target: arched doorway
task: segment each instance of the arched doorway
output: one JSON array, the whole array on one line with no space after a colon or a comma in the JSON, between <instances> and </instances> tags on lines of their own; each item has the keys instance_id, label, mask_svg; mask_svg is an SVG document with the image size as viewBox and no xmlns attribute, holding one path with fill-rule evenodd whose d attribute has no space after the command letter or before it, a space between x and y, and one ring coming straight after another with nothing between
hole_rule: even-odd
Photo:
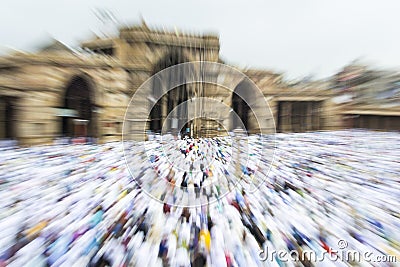
<instances>
[{"instance_id":1,"label":"arched doorway","mask_svg":"<svg viewBox=\"0 0 400 267\"><path fill-rule=\"evenodd\" d=\"M189 95L187 86L184 82L186 73L182 70L178 70L168 77L162 76L158 79L154 79L152 91L153 90L152 96L149 100L151 105L154 105L150 113L150 130L155 133L161 133L162 127L166 127L167 131L177 135L179 130L176 126L181 125L181 122L187 121L188 111L184 109L185 105L178 106L188 100ZM180 50L172 50L156 64L153 71L153 75L169 67L186 62L188 62ZM182 81L182 85L175 88L169 91L164 95L162 94L165 90L170 88L173 81ZM175 114L171 114L173 119L167 122L170 125L163 125L165 119L170 112L175 112ZM185 134L190 126L187 122L181 131L181 134ZM156 103L153 102L157 99L162 96ZM177 110L174 108L179 106Z\"/></svg>"},{"instance_id":2,"label":"arched doorway","mask_svg":"<svg viewBox=\"0 0 400 267\"><path fill-rule=\"evenodd\" d=\"M16 139L15 126L15 114L16 112L15 107L15 103L16 99L15 98L6 96L2 97L0 95L0 139Z\"/></svg>"},{"instance_id":3,"label":"arched doorway","mask_svg":"<svg viewBox=\"0 0 400 267\"><path fill-rule=\"evenodd\" d=\"M237 115L232 114L232 130L244 127L246 131L250 133L250 132L255 128L253 124L257 122L256 121L254 113L251 108L251 105L255 103L253 91L253 85L249 80L244 80L238 84L232 94L232 109Z\"/></svg>"},{"instance_id":4,"label":"arched doorway","mask_svg":"<svg viewBox=\"0 0 400 267\"><path fill-rule=\"evenodd\" d=\"M93 89L87 77L75 76L71 80L66 89L63 106L62 123L62 135L65 137L96 137L96 131L95 122L93 114L94 107L93 98Z\"/></svg>"}]
</instances>

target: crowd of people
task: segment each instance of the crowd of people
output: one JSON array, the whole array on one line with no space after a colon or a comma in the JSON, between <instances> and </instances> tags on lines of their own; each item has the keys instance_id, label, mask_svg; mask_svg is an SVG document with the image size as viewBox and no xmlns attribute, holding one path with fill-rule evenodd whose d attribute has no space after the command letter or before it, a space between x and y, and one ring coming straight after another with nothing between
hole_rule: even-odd
<instances>
[{"instance_id":1,"label":"crowd of people","mask_svg":"<svg viewBox=\"0 0 400 267\"><path fill-rule=\"evenodd\" d=\"M373 263L374 257L385 255L400 260L400 221L399 217L400 181L400 134L354 130L345 131L305 133L241 137L238 142L229 137L195 139L185 138L176 140L172 138L130 144L112 143L100 145L86 144L39 146L28 148L1 148L0 161L0 266L239 266L378 266L395 266L396 262ZM353 250L371 253L372 262L344 257L342 250ZM293 252L289 260L271 251ZM304 251L313 251L318 258L328 255L319 263Z\"/></svg>"}]
</instances>

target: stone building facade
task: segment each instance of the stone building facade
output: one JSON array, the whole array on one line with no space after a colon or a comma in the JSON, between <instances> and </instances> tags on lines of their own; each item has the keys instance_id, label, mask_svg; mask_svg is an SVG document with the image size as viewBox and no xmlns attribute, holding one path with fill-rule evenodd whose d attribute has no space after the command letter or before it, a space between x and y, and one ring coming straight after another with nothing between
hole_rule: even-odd
<instances>
[{"instance_id":1,"label":"stone building facade","mask_svg":"<svg viewBox=\"0 0 400 267\"><path fill-rule=\"evenodd\" d=\"M59 137L95 137L101 142L121 140L123 122L126 109L133 94L148 78L159 71L179 63L196 61L221 62L219 55L220 45L218 35L194 35L150 29L144 24L138 26L121 28L118 36L111 38L97 38L81 43L81 51L74 51L58 41L36 53L16 53L0 58L0 139L16 139L22 145L49 143ZM342 116L347 116L346 105L334 101L343 93L337 90L331 90L331 82L317 82L294 85L285 83L281 74L263 70L246 69L241 71L249 77L254 84L250 85L240 80L235 81L234 89L252 95L250 87L256 85L261 91L269 105L273 120L268 122L268 131L293 132L340 129L347 126ZM257 133L260 129L256 126L247 105L233 93L215 85L202 85L200 94L195 84L184 89L177 88L170 94L166 96L151 110L146 110L150 114L145 130L159 131L169 112L182 102L192 97L195 92L205 97L211 97L231 107L245 123L245 128L251 133ZM199 119L185 125L193 136L218 134L222 131L229 131L237 126L230 116L222 117L221 121ZM142 95L143 103L149 102L149 96ZM399 114L391 108L393 114Z\"/></svg>"},{"instance_id":2,"label":"stone building facade","mask_svg":"<svg viewBox=\"0 0 400 267\"><path fill-rule=\"evenodd\" d=\"M336 92L338 96L332 100L339 99L342 105L341 119L344 127L353 128L369 128L381 130L395 130L400 131L400 72L391 70L382 70L374 69L366 65L353 63L345 67L336 75L331 79L331 90Z\"/></svg>"}]
</instances>

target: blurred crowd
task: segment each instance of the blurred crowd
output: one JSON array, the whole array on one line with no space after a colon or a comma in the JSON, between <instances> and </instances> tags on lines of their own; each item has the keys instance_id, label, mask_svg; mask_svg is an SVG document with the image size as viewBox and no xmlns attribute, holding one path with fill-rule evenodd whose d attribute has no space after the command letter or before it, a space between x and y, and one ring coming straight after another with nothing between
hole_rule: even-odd
<instances>
[{"instance_id":1,"label":"blurred crowd","mask_svg":"<svg viewBox=\"0 0 400 267\"><path fill-rule=\"evenodd\" d=\"M234 146L230 138L168 140L160 142L156 140L148 141L145 145L132 143L125 147L126 162L121 142L98 145L83 144L40 146L28 148L0 148L0 266L239 266L371 266L371 263L347 259L332 260L328 256L321 264L303 256L294 261L284 261L275 254L265 260L266 247L270 251L297 251L300 256L303 251L312 250L318 255L340 249L338 241L346 241L346 249L371 252L375 255L394 255L400 261L400 221L399 217L400 181L400 134L354 130L295 134L276 134L274 138L258 136L242 137L245 141ZM234 158L239 150L247 157ZM275 146L274 153L268 153Z\"/></svg>"}]
</instances>

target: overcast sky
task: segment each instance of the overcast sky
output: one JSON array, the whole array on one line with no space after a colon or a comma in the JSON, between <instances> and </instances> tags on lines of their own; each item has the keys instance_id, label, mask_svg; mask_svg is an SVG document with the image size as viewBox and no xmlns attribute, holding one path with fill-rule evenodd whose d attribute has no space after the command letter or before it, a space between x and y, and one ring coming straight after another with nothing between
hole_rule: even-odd
<instances>
[{"instance_id":1,"label":"overcast sky","mask_svg":"<svg viewBox=\"0 0 400 267\"><path fill-rule=\"evenodd\" d=\"M376 66L389 68L400 67L400 0L263 0L255 1L236 0L166 0L154 1L144 0L140 1L128 0L35 0L2 0L0 11L0 46L21 49L30 49L44 42L48 38L53 37L71 45L76 45L78 41L90 38L93 32L99 32L102 28L102 24L94 14L93 9L98 8L108 9L122 22L140 22L140 13L149 26L164 26L171 29L175 27L186 31L215 32L219 34L221 45L220 56L228 62L236 65L268 69L283 73L290 78L296 78L312 74L316 77L321 78L329 76L354 59L359 58Z\"/></svg>"}]
</instances>

